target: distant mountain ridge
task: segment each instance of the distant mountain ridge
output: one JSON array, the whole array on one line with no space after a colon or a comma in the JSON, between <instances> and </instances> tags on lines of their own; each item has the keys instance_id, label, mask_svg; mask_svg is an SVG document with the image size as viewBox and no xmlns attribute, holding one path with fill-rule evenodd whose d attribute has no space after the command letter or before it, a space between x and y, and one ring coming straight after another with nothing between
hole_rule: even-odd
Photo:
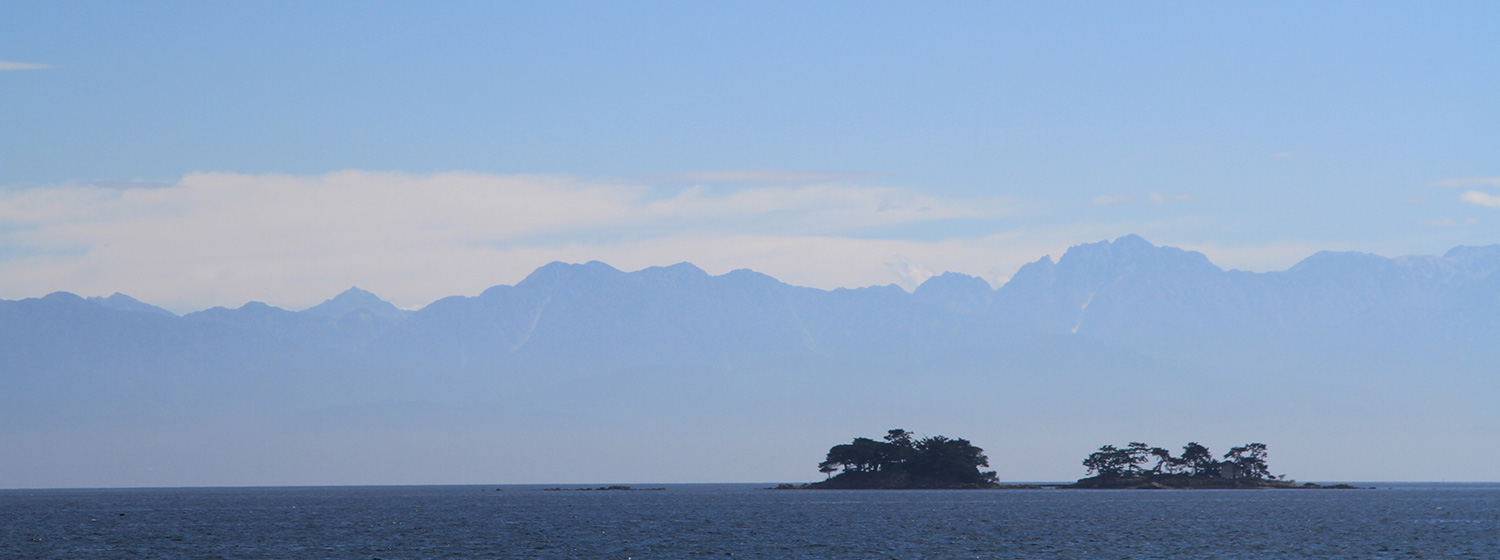
<instances>
[{"instance_id":1,"label":"distant mountain ridge","mask_svg":"<svg viewBox=\"0 0 1500 560\"><path fill-rule=\"evenodd\" d=\"M796 401L807 405L781 418L813 423L813 410L852 417L870 413L869 404L905 395L924 408L959 399L925 414L985 410L984 400L1020 390L1050 398L1060 412L1118 396L1177 415L1251 409L1269 387L1370 385L1393 402L1500 396L1500 246L1458 247L1441 256L1382 257L1361 253L1320 252L1284 271L1257 273L1221 269L1200 253L1157 246L1135 235L1072 247L1059 258L1044 257L1022 267L998 290L977 277L950 272L932 277L909 293L893 285L829 290L793 286L749 269L713 276L689 263L624 272L600 262L547 264L514 285L497 285L477 295L445 297L417 311L404 311L357 287L301 312L255 303L177 315L123 295L86 299L64 293L0 304L0 433L59 425L169 425L220 420L271 426L372 425L428 408L564 425L583 415L613 411L617 422L647 421L648 411L705 405L704 426L720 415L752 415ZM1365 414L1352 404L1309 398L1309 414ZM826 391L852 395L840 405L807 401ZM943 391L952 386L989 386L958 396ZM452 415L444 413L409 421L413 427ZM429 404L390 408L397 400ZM1036 406L1016 400L1016 411Z\"/></svg>"},{"instance_id":2,"label":"distant mountain ridge","mask_svg":"<svg viewBox=\"0 0 1500 560\"><path fill-rule=\"evenodd\" d=\"M117 292L108 297L91 297L86 300L113 309L124 311L139 311L148 312L171 316L177 315L163 308L141 302L127 295Z\"/></svg>"},{"instance_id":3,"label":"distant mountain ridge","mask_svg":"<svg viewBox=\"0 0 1500 560\"><path fill-rule=\"evenodd\" d=\"M1020 333L1080 335L1103 342L1178 357L1185 342L1215 354L1301 343L1311 337L1349 338L1345 335L1379 325L1385 334L1362 339L1439 345L1500 339L1500 246L1454 248L1443 256L1379 257L1371 254L1319 252L1285 271L1261 273L1222 270L1200 253L1156 246L1131 234L1115 240L1074 246L1054 262L1049 256L1021 267L1008 283L994 290L983 279L951 272L931 277L910 294L893 286L824 290L792 286L748 269L713 276L688 263L623 272L600 262L546 264L514 286L495 286L474 297L449 296L415 312L402 310L366 291L354 287L310 309L293 312L253 301L233 310L220 307L187 314L176 320L190 324L218 324L312 348L361 353L402 362L499 366L509 362L577 358L574 348L588 347L604 360L687 361L750 359L767 356L894 357L935 347L983 345L985 340ZM119 293L86 301L118 311L150 313L171 319L173 314ZM9 308L41 304L45 299L5 303Z\"/></svg>"}]
</instances>

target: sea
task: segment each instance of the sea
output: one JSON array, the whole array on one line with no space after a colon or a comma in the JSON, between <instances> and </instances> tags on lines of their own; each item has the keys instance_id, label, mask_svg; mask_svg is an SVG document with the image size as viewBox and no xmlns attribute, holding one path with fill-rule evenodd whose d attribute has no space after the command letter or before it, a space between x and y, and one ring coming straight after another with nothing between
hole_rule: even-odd
<instances>
[{"instance_id":1,"label":"sea","mask_svg":"<svg viewBox=\"0 0 1500 560\"><path fill-rule=\"evenodd\" d=\"M581 486L402 486L0 490L0 559L479 559L496 558L583 559L681 559L694 558L839 559L1500 559L1500 484L1367 484L1363 490L1096 490L854 491L770 490L766 484L635 485L631 490L577 490Z\"/></svg>"}]
</instances>

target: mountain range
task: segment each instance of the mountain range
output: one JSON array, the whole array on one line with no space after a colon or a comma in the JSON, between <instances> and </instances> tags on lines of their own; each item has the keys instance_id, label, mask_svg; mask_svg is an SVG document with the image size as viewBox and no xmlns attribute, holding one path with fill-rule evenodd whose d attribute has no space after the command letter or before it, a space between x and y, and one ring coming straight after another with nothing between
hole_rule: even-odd
<instances>
[{"instance_id":1,"label":"mountain range","mask_svg":"<svg viewBox=\"0 0 1500 560\"><path fill-rule=\"evenodd\" d=\"M1319 252L1285 271L1255 273L1219 268L1200 253L1156 246L1134 235L1079 246L1025 265L997 290L980 278L953 273L934 276L909 293L895 286L826 290L792 286L748 269L713 276L688 263L624 272L599 262L546 264L520 282L406 311L355 287L309 309L294 312L257 302L178 315L122 294L87 299L66 293L0 303L0 442L0 486L736 480L796 479L828 443L896 427L991 436L1001 470L1032 478L1067 479L1090 448L1131 439L1214 438L1275 440L1300 469L1334 478L1500 479L1500 453L1486 449L1438 461L1379 452L1394 443L1435 451L1500 431L1500 245L1456 248L1441 256L1382 257L1361 253Z\"/></svg>"}]
</instances>

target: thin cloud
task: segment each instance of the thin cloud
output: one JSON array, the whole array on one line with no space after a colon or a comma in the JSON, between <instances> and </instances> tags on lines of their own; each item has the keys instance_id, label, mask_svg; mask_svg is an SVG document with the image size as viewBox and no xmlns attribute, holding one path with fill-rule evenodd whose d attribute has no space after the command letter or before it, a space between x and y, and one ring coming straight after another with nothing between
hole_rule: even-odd
<instances>
[{"instance_id":1,"label":"thin cloud","mask_svg":"<svg viewBox=\"0 0 1500 560\"><path fill-rule=\"evenodd\" d=\"M31 70L47 69L54 68L54 66L43 64L30 63L11 61L6 61L0 60L0 71L8 71Z\"/></svg>"},{"instance_id":2,"label":"thin cloud","mask_svg":"<svg viewBox=\"0 0 1500 560\"><path fill-rule=\"evenodd\" d=\"M1190 195L1185 193L1169 194L1155 192L1148 194L1148 200L1153 204L1159 205L1174 202L1189 202L1195 199Z\"/></svg>"},{"instance_id":3,"label":"thin cloud","mask_svg":"<svg viewBox=\"0 0 1500 560\"><path fill-rule=\"evenodd\" d=\"M1472 217L1468 217L1461 220L1456 220L1445 216L1430 220L1419 220L1417 224L1438 227L1470 226L1478 225L1479 221Z\"/></svg>"},{"instance_id":4,"label":"thin cloud","mask_svg":"<svg viewBox=\"0 0 1500 560\"><path fill-rule=\"evenodd\" d=\"M898 278L898 284L909 291L914 289L928 279L935 275L934 273L914 260L903 255L895 255L892 260L885 263L887 269Z\"/></svg>"},{"instance_id":5,"label":"thin cloud","mask_svg":"<svg viewBox=\"0 0 1500 560\"><path fill-rule=\"evenodd\" d=\"M1287 269L1309 256L1322 250L1337 250L1345 248L1338 244L1316 244L1299 241L1274 241L1265 243L1226 245L1215 243L1190 243L1173 245L1181 248L1202 253L1214 263L1224 269L1237 269L1256 272L1262 272Z\"/></svg>"},{"instance_id":6,"label":"thin cloud","mask_svg":"<svg viewBox=\"0 0 1500 560\"><path fill-rule=\"evenodd\" d=\"M949 271L978 276L998 287L1023 265L1050 254L1055 259L1072 245L1141 232L1154 242L1203 251L1220 266L1259 270L1282 269L1327 246L1290 242L1259 246L1191 246L1158 234L1161 223L1078 224L993 230L982 235L924 239L895 238L887 226L1011 218L1015 204L1007 199L942 197L904 189L841 184L747 187L735 189L683 188L663 194L662 188L632 183L587 181L569 177L456 173L427 175L349 171L316 176L199 173L166 186L152 184L68 185L0 191L0 298L36 297L60 289L88 296L122 292L178 312L256 300L292 309L309 307L355 284L409 309L448 295L474 295L496 284L514 284L546 262L601 260L626 271L689 260L714 275L748 267L791 284L825 289L892 284L911 289L935 272Z\"/></svg>"},{"instance_id":7,"label":"thin cloud","mask_svg":"<svg viewBox=\"0 0 1500 560\"><path fill-rule=\"evenodd\" d=\"M1158 205L1176 202L1188 202L1195 199L1190 195L1185 193L1168 194L1170 193L1151 192L1146 195L1146 201L1152 204ZM1091 198L1087 201L1092 205L1105 206L1133 203L1137 201L1134 196L1121 194L1122 195L1102 195Z\"/></svg>"},{"instance_id":8,"label":"thin cloud","mask_svg":"<svg viewBox=\"0 0 1500 560\"><path fill-rule=\"evenodd\" d=\"M1460 195L1459 200L1463 202L1482 207L1500 209L1500 195L1495 195L1479 191L1471 190Z\"/></svg>"},{"instance_id":9,"label":"thin cloud","mask_svg":"<svg viewBox=\"0 0 1500 560\"><path fill-rule=\"evenodd\" d=\"M71 185L0 191L0 277L0 298L30 297L61 289L94 296L120 291L180 311L258 299L290 307L308 306L353 284L390 296L399 306L421 305L446 295L475 293L492 285L517 281L532 269L553 260L603 260L622 267L692 260L705 267L754 268L817 288L911 282L885 265L898 255L920 255L952 270L1005 261L986 249L944 249L944 242L923 243L860 238L866 228L954 219L993 219L1013 212L1007 199L938 197L896 188L843 185L748 187L719 192L690 186L662 199L660 190L636 184L583 181L567 177L451 173L428 175L347 171L318 176L199 173L168 186L145 184Z\"/></svg>"},{"instance_id":10,"label":"thin cloud","mask_svg":"<svg viewBox=\"0 0 1500 560\"><path fill-rule=\"evenodd\" d=\"M150 181L95 181L86 183L87 186L110 189L160 188L174 187L174 183Z\"/></svg>"},{"instance_id":11,"label":"thin cloud","mask_svg":"<svg viewBox=\"0 0 1500 560\"><path fill-rule=\"evenodd\" d=\"M1500 187L1500 177L1457 177L1430 182L1427 186L1434 187L1472 187L1476 186L1495 187Z\"/></svg>"},{"instance_id":12,"label":"thin cloud","mask_svg":"<svg viewBox=\"0 0 1500 560\"><path fill-rule=\"evenodd\" d=\"M1105 206L1130 203L1134 202L1134 198L1128 195L1100 195L1089 199L1088 202L1094 205Z\"/></svg>"},{"instance_id":13,"label":"thin cloud","mask_svg":"<svg viewBox=\"0 0 1500 560\"><path fill-rule=\"evenodd\" d=\"M742 169L711 170L671 174L648 178L648 180L665 184L688 185L704 184L711 185L759 185L820 183L853 181L875 177L875 174L813 170L758 169Z\"/></svg>"}]
</instances>

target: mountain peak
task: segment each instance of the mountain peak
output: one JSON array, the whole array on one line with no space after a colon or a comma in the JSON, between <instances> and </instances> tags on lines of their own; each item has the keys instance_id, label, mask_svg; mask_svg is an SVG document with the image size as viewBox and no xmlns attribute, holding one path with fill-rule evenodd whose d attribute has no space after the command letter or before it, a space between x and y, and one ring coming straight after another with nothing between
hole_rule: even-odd
<instances>
[{"instance_id":1,"label":"mountain peak","mask_svg":"<svg viewBox=\"0 0 1500 560\"><path fill-rule=\"evenodd\" d=\"M337 295L332 299L349 298L380 299L375 294L352 285L351 287Z\"/></svg>"},{"instance_id":2,"label":"mountain peak","mask_svg":"<svg viewBox=\"0 0 1500 560\"><path fill-rule=\"evenodd\" d=\"M927 279L913 291L913 296L920 300L941 305L949 309L962 312L978 310L989 304L994 298L995 290L988 282L981 278L953 272L947 272Z\"/></svg>"},{"instance_id":3,"label":"mountain peak","mask_svg":"<svg viewBox=\"0 0 1500 560\"><path fill-rule=\"evenodd\" d=\"M54 302L64 302L73 303L80 300L84 300L84 298L70 292L62 291L56 291L48 294L39 299L43 301Z\"/></svg>"},{"instance_id":4,"label":"mountain peak","mask_svg":"<svg viewBox=\"0 0 1500 560\"><path fill-rule=\"evenodd\" d=\"M1287 272L1301 272L1318 271L1328 269L1339 269L1350 267L1366 268L1383 266L1389 264L1390 260L1380 256L1369 253L1354 251L1330 251L1324 250L1310 255L1287 270Z\"/></svg>"},{"instance_id":5,"label":"mountain peak","mask_svg":"<svg viewBox=\"0 0 1500 560\"><path fill-rule=\"evenodd\" d=\"M351 312L362 310L367 311L376 316L395 322L401 321L408 313L372 293L357 287L351 287L336 296L318 305L299 312L306 315L339 318Z\"/></svg>"},{"instance_id":6,"label":"mountain peak","mask_svg":"<svg viewBox=\"0 0 1500 560\"><path fill-rule=\"evenodd\" d=\"M249 301L242 305L238 310L245 311L260 311L274 309L281 309L259 301Z\"/></svg>"},{"instance_id":7,"label":"mountain peak","mask_svg":"<svg viewBox=\"0 0 1500 560\"><path fill-rule=\"evenodd\" d=\"M515 287L556 285L570 279L585 277L596 277L610 275L624 274L623 272L604 262L593 260L583 264L554 261L536 269L515 286Z\"/></svg>"},{"instance_id":8,"label":"mountain peak","mask_svg":"<svg viewBox=\"0 0 1500 560\"><path fill-rule=\"evenodd\" d=\"M916 288L913 293L918 295L926 293L938 293L950 291L994 291L988 282L981 278L954 272L944 272L944 273L930 277Z\"/></svg>"},{"instance_id":9,"label":"mountain peak","mask_svg":"<svg viewBox=\"0 0 1500 560\"><path fill-rule=\"evenodd\" d=\"M1157 267L1219 269L1201 253L1165 246L1157 246L1138 235L1130 234L1108 241L1076 245L1068 249L1056 263L1059 271L1081 267L1089 270L1100 271L1148 266Z\"/></svg>"},{"instance_id":10,"label":"mountain peak","mask_svg":"<svg viewBox=\"0 0 1500 560\"><path fill-rule=\"evenodd\" d=\"M163 308L148 304L120 292L116 292L108 297L93 297L85 298L89 301L115 310L137 312L145 312L168 316L176 316L175 314Z\"/></svg>"},{"instance_id":11,"label":"mountain peak","mask_svg":"<svg viewBox=\"0 0 1500 560\"><path fill-rule=\"evenodd\" d=\"M1158 247L1137 234L1128 234L1117 238L1109 245L1115 248L1119 249L1123 248L1128 249L1154 249Z\"/></svg>"},{"instance_id":12,"label":"mountain peak","mask_svg":"<svg viewBox=\"0 0 1500 560\"><path fill-rule=\"evenodd\" d=\"M1500 244L1495 245L1475 246L1457 246L1451 249L1443 255L1444 258L1457 259L1473 259L1500 260Z\"/></svg>"},{"instance_id":13,"label":"mountain peak","mask_svg":"<svg viewBox=\"0 0 1500 560\"><path fill-rule=\"evenodd\" d=\"M1500 245L1490 245L1486 246L1461 246L1455 247L1443 255L1444 259L1450 262L1457 268L1473 276L1482 276L1490 274L1500 269Z\"/></svg>"},{"instance_id":14,"label":"mountain peak","mask_svg":"<svg viewBox=\"0 0 1500 560\"><path fill-rule=\"evenodd\" d=\"M683 262L664 267L649 267L630 274L646 279L674 282L709 279L710 275L699 267L688 262Z\"/></svg>"}]
</instances>

